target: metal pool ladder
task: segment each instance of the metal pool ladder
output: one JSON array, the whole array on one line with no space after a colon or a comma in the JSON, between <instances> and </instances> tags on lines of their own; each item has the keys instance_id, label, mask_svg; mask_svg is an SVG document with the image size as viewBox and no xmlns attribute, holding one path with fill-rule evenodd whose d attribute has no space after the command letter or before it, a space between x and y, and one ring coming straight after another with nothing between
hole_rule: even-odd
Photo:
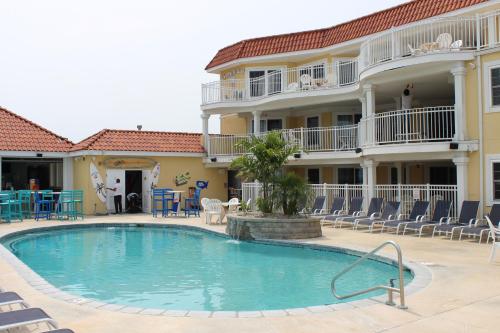
<instances>
[{"instance_id":1,"label":"metal pool ladder","mask_svg":"<svg viewBox=\"0 0 500 333\"><path fill-rule=\"evenodd\" d=\"M394 306L395 304L393 300L393 292L396 292L400 294L400 304L397 308L403 309L407 309L405 302L404 279L404 268L402 258L402 252L400 247L395 241L386 241L370 252L365 254L353 263L334 276L331 283L331 291L334 296L340 300L356 296L380 289L385 289L388 293L388 299L386 303L388 305ZM379 251L389 245L393 246L396 250L398 258L399 278L399 288L394 287L394 279L389 279L389 285L382 285L374 286L364 290L359 291L346 295L338 295L336 292L336 288L335 283L339 278Z\"/></svg>"}]
</instances>

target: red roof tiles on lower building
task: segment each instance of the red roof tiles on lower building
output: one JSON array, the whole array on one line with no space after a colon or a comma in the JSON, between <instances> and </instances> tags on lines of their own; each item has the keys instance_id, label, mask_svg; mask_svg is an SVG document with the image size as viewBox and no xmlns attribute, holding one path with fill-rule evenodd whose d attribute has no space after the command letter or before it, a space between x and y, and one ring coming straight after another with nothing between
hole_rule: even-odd
<instances>
[{"instance_id":1,"label":"red roof tiles on lower building","mask_svg":"<svg viewBox=\"0 0 500 333\"><path fill-rule=\"evenodd\" d=\"M245 40L221 49L204 69L209 69L238 59L252 57L283 53L317 49L330 46L369 35L395 27L421 20L478 4L487 2L489 0L415 0L344 23L328 28L287 34L270 36Z\"/></svg>"},{"instance_id":2,"label":"red roof tiles on lower building","mask_svg":"<svg viewBox=\"0 0 500 333\"><path fill-rule=\"evenodd\" d=\"M72 151L94 150L101 151L127 151L150 152L200 153L204 152L201 142L202 135L198 133L166 132L128 130L117 130L105 129L74 145Z\"/></svg>"},{"instance_id":3,"label":"red roof tiles on lower building","mask_svg":"<svg viewBox=\"0 0 500 333\"><path fill-rule=\"evenodd\" d=\"M73 145L72 142L10 111L0 107L0 151L19 151L42 152L68 152Z\"/></svg>"}]
</instances>

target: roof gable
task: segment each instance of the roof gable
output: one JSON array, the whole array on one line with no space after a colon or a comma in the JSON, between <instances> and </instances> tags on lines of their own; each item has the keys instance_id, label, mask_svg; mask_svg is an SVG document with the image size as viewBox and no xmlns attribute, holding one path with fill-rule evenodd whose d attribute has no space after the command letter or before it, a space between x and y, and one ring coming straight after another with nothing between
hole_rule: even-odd
<instances>
[{"instance_id":1,"label":"roof gable","mask_svg":"<svg viewBox=\"0 0 500 333\"><path fill-rule=\"evenodd\" d=\"M68 152L74 144L70 141L18 115L6 109L0 107L0 151L20 151L43 152Z\"/></svg>"}]
</instances>

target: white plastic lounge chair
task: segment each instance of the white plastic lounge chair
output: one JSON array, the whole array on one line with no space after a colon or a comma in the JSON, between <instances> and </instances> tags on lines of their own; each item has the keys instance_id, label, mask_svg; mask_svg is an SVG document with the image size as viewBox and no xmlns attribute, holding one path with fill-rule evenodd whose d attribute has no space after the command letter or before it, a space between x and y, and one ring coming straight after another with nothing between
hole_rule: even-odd
<instances>
[{"instance_id":1,"label":"white plastic lounge chair","mask_svg":"<svg viewBox=\"0 0 500 333\"><path fill-rule=\"evenodd\" d=\"M490 238L491 236L493 240L492 249L490 255L489 261L492 262L495 260L496 254L496 249L500 247L500 227L495 227L492 222L490 218L486 215L486 219L490 228Z\"/></svg>"},{"instance_id":2,"label":"white plastic lounge chair","mask_svg":"<svg viewBox=\"0 0 500 333\"><path fill-rule=\"evenodd\" d=\"M18 304L23 308L29 308L29 306L17 293L13 292L0 292L0 307L3 306L9 306L13 305Z\"/></svg>"},{"instance_id":3,"label":"white plastic lounge chair","mask_svg":"<svg viewBox=\"0 0 500 333\"><path fill-rule=\"evenodd\" d=\"M233 213L237 211L239 206L239 199L237 198L231 198L228 202L229 206L228 207L228 211L231 213Z\"/></svg>"},{"instance_id":4,"label":"white plastic lounge chair","mask_svg":"<svg viewBox=\"0 0 500 333\"><path fill-rule=\"evenodd\" d=\"M0 331L7 330L24 327L28 325L33 325L37 324L46 323L49 327L49 329L57 329L57 322L48 315L40 308L27 308L29 309L24 309L5 312L0 312Z\"/></svg>"}]
</instances>

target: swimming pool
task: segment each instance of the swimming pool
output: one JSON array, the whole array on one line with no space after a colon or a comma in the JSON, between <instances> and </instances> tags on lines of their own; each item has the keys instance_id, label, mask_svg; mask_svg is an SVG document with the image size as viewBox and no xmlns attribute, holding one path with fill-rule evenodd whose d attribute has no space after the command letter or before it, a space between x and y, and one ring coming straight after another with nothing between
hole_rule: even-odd
<instances>
[{"instance_id":1,"label":"swimming pool","mask_svg":"<svg viewBox=\"0 0 500 333\"><path fill-rule=\"evenodd\" d=\"M333 276L359 257L342 251L291 244L277 244L254 242L237 242L220 235L199 229L170 226L133 226L119 225L110 227L101 225L47 230L16 235L2 240L2 244L40 276L59 289L69 293L104 302L136 307L175 310L242 311L283 309L338 303L330 292L330 283ZM379 284L387 284L388 279L399 277L396 266L380 261L368 260L338 281L338 292L345 293ZM411 281L412 273L405 271L405 283ZM355 299L383 294L379 291Z\"/></svg>"}]
</instances>

